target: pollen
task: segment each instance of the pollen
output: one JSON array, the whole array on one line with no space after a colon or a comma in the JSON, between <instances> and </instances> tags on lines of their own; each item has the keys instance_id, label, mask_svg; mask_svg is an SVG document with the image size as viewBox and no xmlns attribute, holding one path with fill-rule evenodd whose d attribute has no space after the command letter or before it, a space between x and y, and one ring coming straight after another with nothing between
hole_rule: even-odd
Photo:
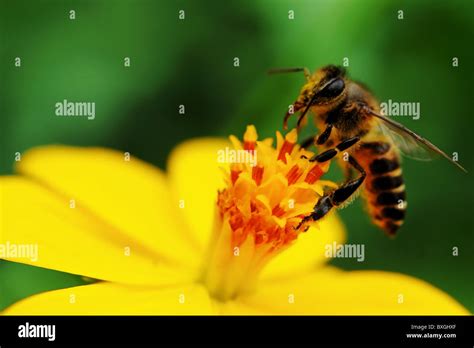
<instances>
[{"instance_id":1,"label":"pollen","mask_svg":"<svg viewBox=\"0 0 474 348\"><path fill-rule=\"evenodd\" d=\"M207 268L204 275L205 282L218 299L229 299L250 288L260 271L269 260L296 242L300 233L304 233L312 222L306 222L299 227L301 220L313 211L314 206L323 193L323 187L319 179L327 172L329 163L315 163L307 160L314 155L297 144L298 137L295 128L283 136L280 132L276 132L276 146L271 138L259 141L255 127L249 124L241 142L236 136L229 137L236 151L250 151L254 160L250 163L230 163L228 168L224 168L225 188L217 193L216 225L210 246ZM225 275L218 273L219 268Z\"/></svg>"}]
</instances>

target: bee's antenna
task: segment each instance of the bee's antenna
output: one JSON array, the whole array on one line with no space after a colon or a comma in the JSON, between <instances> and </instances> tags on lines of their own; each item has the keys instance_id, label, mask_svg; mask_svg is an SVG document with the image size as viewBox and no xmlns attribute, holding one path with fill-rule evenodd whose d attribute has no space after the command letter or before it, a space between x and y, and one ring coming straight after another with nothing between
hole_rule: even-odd
<instances>
[{"instance_id":1,"label":"bee's antenna","mask_svg":"<svg viewBox=\"0 0 474 348\"><path fill-rule=\"evenodd\" d=\"M302 67L294 67L292 68L273 68L268 70L268 74L272 75L273 74L287 73L300 72L304 72L306 68Z\"/></svg>"}]
</instances>

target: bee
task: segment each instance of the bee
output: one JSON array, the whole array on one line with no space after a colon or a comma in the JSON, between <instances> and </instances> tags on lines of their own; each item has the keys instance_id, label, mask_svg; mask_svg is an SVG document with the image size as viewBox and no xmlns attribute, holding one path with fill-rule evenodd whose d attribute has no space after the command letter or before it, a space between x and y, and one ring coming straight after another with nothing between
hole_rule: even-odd
<instances>
[{"instance_id":1,"label":"bee","mask_svg":"<svg viewBox=\"0 0 474 348\"><path fill-rule=\"evenodd\" d=\"M316 204L312 213L304 217L296 229L311 220L316 221L325 216L331 209L343 206L361 189L366 202L367 210L373 222L389 236L394 236L404 222L407 203L401 164L401 154L417 159L424 160L430 159L435 155L440 155L465 172L464 168L432 143L399 123L382 114L379 102L363 84L352 80L347 77L345 69L332 65L328 65L311 74L307 68L272 69L269 73L296 72L304 72L306 80L297 99L290 107L284 118L285 130L290 116L299 112L299 116L297 124L298 130L306 124L306 116L310 110L314 115L314 122L320 132L301 144L304 148L315 144L321 151L308 160L314 162L326 162L337 156L347 178L343 184L323 195Z\"/></svg>"}]
</instances>

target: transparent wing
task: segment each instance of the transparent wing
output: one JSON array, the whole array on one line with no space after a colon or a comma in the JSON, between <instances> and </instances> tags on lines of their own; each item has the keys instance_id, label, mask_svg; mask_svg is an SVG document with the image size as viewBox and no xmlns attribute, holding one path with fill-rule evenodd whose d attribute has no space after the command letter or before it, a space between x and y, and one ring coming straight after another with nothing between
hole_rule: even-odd
<instances>
[{"instance_id":1,"label":"transparent wing","mask_svg":"<svg viewBox=\"0 0 474 348\"><path fill-rule=\"evenodd\" d=\"M374 111L368 107L364 106L365 110L379 119L379 127L384 134L391 138L399 148L402 153L408 157L410 157L421 160L429 160L433 158L439 156L443 157L463 171L467 173L467 171L457 162L429 141L409 129L403 125L389 118Z\"/></svg>"},{"instance_id":2,"label":"transparent wing","mask_svg":"<svg viewBox=\"0 0 474 348\"><path fill-rule=\"evenodd\" d=\"M402 154L406 157L422 161L430 161L434 159L439 157L439 154L433 151L422 143L418 141L411 137L401 134L399 130L382 121L378 121L378 127L383 135L387 137L393 141Z\"/></svg>"}]
</instances>

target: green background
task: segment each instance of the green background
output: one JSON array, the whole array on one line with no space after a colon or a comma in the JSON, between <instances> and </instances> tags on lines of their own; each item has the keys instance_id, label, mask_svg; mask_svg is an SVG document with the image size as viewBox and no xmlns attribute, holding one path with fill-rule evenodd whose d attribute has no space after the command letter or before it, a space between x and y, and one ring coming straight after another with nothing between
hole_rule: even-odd
<instances>
[{"instance_id":1,"label":"green background","mask_svg":"<svg viewBox=\"0 0 474 348\"><path fill-rule=\"evenodd\" d=\"M269 67L306 66L313 70L328 63L341 64L344 57L349 57L349 75L369 85L380 100L421 102L421 118L417 121L406 118L399 120L450 153L459 152L461 162L471 173L463 174L445 161L426 162L404 161L404 171L408 195L408 217L397 238L391 241L371 224L359 201L340 212L349 230L349 242L365 244L366 259L361 264L353 259L337 259L333 263L345 269L378 269L406 273L428 281L452 295L474 312L474 222L472 176L474 169L471 153L473 132L472 110L474 13L473 1L379 1L119 1L1 1L0 124L1 174L11 173L14 153L39 145L54 143L110 147L125 151L163 168L170 149L189 137L241 135L247 123L255 124L261 136L273 136L275 131L282 128L282 118L289 104L294 101L303 82L302 74L268 76L265 72ZM81 284L87 281L78 276L2 261L0 265L0 309L32 293ZM96 120L59 118L54 115L54 103L64 100L96 102ZM14 67L14 57L22 57L22 68ZM123 67L123 57L131 57L131 68ZM338 169L333 165L332 179L341 178ZM179 9L185 9L186 20L178 20ZM179 104L186 105L186 115L178 114ZM295 20L288 20L288 10L295 10ZM452 57L459 57L459 67L452 67ZM234 56L240 58L240 68L233 67ZM69 20L70 9L76 10L76 20ZM452 256L452 247L459 247L459 256ZM398 10L404 10L404 20L398 20Z\"/></svg>"}]
</instances>

